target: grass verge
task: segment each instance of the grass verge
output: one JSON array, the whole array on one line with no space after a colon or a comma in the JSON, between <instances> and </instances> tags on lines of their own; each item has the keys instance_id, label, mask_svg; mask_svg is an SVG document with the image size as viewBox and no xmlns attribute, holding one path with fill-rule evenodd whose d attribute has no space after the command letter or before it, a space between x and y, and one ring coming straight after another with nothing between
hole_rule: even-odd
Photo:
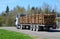
<instances>
[{"instance_id":1,"label":"grass verge","mask_svg":"<svg viewBox=\"0 0 60 39\"><path fill-rule=\"evenodd\" d=\"M11 31L0 29L0 39L34 39L34 38L22 33Z\"/></svg>"}]
</instances>

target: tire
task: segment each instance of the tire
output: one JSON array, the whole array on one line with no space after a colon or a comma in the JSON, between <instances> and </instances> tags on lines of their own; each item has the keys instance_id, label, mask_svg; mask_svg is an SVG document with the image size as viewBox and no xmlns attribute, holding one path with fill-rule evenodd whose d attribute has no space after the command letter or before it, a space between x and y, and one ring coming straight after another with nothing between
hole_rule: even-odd
<instances>
[{"instance_id":1,"label":"tire","mask_svg":"<svg viewBox=\"0 0 60 39\"><path fill-rule=\"evenodd\" d=\"M16 26L17 29L20 29L20 26Z\"/></svg>"},{"instance_id":2,"label":"tire","mask_svg":"<svg viewBox=\"0 0 60 39\"><path fill-rule=\"evenodd\" d=\"M43 30L48 31L50 30L50 27L44 27L45 29Z\"/></svg>"},{"instance_id":3,"label":"tire","mask_svg":"<svg viewBox=\"0 0 60 39\"><path fill-rule=\"evenodd\" d=\"M33 31L33 28L31 28L31 31Z\"/></svg>"},{"instance_id":4,"label":"tire","mask_svg":"<svg viewBox=\"0 0 60 39\"><path fill-rule=\"evenodd\" d=\"M43 31L44 30L42 26L41 25L38 29L38 31Z\"/></svg>"},{"instance_id":5,"label":"tire","mask_svg":"<svg viewBox=\"0 0 60 39\"><path fill-rule=\"evenodd\" d=\"M57 27L58 26L53 26L53 29L56 29Z\"/></svg>"}]
</instances>

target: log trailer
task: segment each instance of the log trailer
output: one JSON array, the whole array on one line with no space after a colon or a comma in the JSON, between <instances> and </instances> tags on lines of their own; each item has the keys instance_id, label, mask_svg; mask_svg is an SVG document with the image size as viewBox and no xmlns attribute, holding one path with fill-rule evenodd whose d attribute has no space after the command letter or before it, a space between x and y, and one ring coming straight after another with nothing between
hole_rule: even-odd
<instances>
[{"instance_id":1,"label":"log trailer","mask_svg":"<svg viewBox=\"0 0 60 39\"><path fill-rule=\"evenodd\" d=\"M56 29L57 27L55 20L56 22L55 18L56 20L56 14L45 14L41 13L39 14L20 14L16 17L16 21L15 24L18 30L19 29L25 29L34 31L45 30Z\"/></svg>"}]
</instances>

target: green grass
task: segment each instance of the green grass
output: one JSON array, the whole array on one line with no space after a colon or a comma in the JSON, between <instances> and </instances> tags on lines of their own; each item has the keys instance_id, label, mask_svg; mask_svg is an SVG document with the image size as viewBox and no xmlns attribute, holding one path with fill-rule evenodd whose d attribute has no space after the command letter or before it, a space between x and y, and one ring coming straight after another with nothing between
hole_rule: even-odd
<instances>
[{"instance_id":1,"label":"green grass","mask_svg":"<svg viewBox=\"0 0 60 39\"><path fill-rule=\"evenodd\" d=\"M18 33L18 32L11 31L0 29L0 39L34 39L34 38L22 33Z\"/></svg>"}]
</instances>

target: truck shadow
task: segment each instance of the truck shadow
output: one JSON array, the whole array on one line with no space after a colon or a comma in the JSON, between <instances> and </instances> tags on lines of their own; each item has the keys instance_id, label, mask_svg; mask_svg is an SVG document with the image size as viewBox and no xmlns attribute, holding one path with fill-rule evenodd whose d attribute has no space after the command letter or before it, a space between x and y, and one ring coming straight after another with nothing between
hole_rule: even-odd
<instances>
[{"instance_id":1,"label":"truck shadow","mask_svg":"<svg viewBox=\"0 0 60 39\"><path fill-rule=\"evenodd\" d=\"M49 32L60 32L60 30L48 30L50 31L46 31Z\"/></svg>"}]
</instances>

